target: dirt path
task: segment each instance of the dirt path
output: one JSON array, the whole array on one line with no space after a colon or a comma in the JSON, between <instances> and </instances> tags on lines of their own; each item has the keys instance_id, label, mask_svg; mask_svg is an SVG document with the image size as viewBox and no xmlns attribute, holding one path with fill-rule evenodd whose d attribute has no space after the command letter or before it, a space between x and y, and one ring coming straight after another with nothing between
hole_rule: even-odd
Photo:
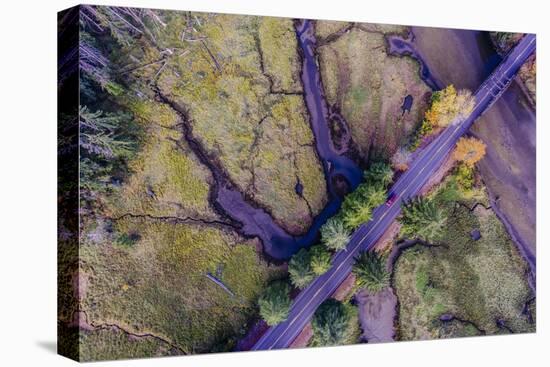
<instances>
[{"instance_id":1,"label":"dirt path","mask_svg":"<svg viewBox=\"0 0 550 367\"><path fill-rule=\"evenodd\" d=\"M391 288L387 288L377 293L373 294L364 289L357 293L356 298L359 309L359 318L363 332L361 338L370 343L390 342L394 340L395 331L394 326L394 321L396 314L397 298Z\"/></svg>"}]
</instances>

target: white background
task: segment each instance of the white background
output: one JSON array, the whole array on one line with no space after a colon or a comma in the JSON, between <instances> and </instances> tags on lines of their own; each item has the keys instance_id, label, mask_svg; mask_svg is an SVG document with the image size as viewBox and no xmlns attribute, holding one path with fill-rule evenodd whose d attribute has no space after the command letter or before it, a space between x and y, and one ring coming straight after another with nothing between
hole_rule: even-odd
<instances>
[{"instance_id":1,"label":"white background","mask_svg":"<svg viewBox=\"0 0 550 367\"><path fill-rule=\"evenodd\" d=\"M75 363L55 354L56 326L56 12L77 3L70 1L39 1L10 0L2 2L0 15L0 255L0 366L67 366ZM220 366L323 366L400 364L408 366L431 366L498 365L509 366L546 364L550 344L548 314L548 215L546 210L549 204L547 171L549 159L548 129L548 80L549 13L544 1L484 1L354 0L317 1L297 0L231 0L130 1L114 0L109 5L120 5L249 14L287 16L448 27L533 32L538 34L537 50L538 76L537 88L538 112L537 151L538 157L538 260L537 335L472 338L447 341L414 342L288 351L245 353L97 363L96 366Z\"/></svg>"}]
</instances>

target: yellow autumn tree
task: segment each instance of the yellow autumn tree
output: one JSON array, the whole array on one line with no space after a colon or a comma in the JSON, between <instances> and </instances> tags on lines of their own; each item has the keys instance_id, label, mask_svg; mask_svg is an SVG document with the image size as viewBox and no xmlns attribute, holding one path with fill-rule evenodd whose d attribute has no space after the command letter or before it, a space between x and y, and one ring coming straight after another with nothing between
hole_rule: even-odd
<instances>
[{"instance_id":1,"label":"yellow autumn tree","mask_svg":"<svg viewBox=\"0 0 550 367\"><path fill-rule=\"evenodd\" d=\"M480 140L473 137L463 137L458 140L453 155L456 160L463 162L466 166L472 167L480 160L485 156L486 150L486 145Z\"/></svg>"},{"instance_id":2,"label":"yellow autumn tree","mask_svg":"<svg viewBox=\"0 0 550 367\"><path fill-rule=\"evenodd\" d=\"M457 91L452 84L442 90L433 93L432 98L432 104L425 114L425 120L433 127L446 127L454 120L464 118L470 114L474 106L474 99L470 91L466 90L461 90Z\"/></svg>"}]
</instances>

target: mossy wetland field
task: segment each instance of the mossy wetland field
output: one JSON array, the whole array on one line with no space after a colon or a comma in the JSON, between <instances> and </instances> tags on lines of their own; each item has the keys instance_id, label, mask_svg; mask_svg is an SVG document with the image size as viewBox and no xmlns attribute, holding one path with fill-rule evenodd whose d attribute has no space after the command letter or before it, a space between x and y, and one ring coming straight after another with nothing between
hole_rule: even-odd
<instances>
[{"instance_id":1,"label":"mossy wetland field","mask_svg":"<svg viewBox=\"0 0 550 367\"><path fill-rule=\"evenodd\" d=\"M78 103L60 115L60 130L68 135L78 125L78 174L68 169L60 175L59 268L59 342L61 354L84 361L225 352L248 349L267 328L286 320L298 293L331 269L333 258L346 247L351 236L381 206L392 203L391 187L419 155L456 117L472 112L472 92L449 85L436 90L424 79L422 58L390 51L389 38L411 40L411 27L401 26L204 13L82 5L60 13L60 30L72 22L78 30ZM319 306L298 339L301 346L326 346L378 341L366 328L379 311L384 337L396 341L529 332L535 332L536 308L533 273L498 211L492 211L495 200L478 166L494 148L490 140L470 136L462 139L422 196L403 204L402 212L375 251L357 257L349 277L332 297ZM532 58L521 76L534 96L534 62ZM60 92L69 84L75 70L60 68ZM494 35L496 49L522 38ZM396 301L382 303L392 310L374 311L382 293ZM76 193L78 209L65 204L70 193ZM60 148L71 144L60 136ZM76 178L77 183L66 184L66 177ZM78 221L70 215L78 210Z\"/></svg>"}]
</instances>

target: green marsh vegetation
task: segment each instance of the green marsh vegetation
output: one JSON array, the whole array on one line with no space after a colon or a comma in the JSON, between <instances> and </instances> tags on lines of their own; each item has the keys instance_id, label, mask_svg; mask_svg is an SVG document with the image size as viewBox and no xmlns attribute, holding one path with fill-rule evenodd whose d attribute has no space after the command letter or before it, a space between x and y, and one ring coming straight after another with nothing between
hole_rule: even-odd
<instances>
[{"instance_id":1,"label":"green marsh vegetation","mask_svg":"<svg viewBox=\"0 0 550 367\"><path fill-rule=\"evenodd\" d=\"M428 197L412 204L408 211L409 218L404 221L402 235L406 238L423 237L434 245L429 247L419 244L405 250L396 261L392 278L392 285L399 300L399 322L398 337L403 340L465 336L514 332L533 332L536 325L530 321L535 315L531 309L531 315L524 313L524 307L534 296L527 280L528 267L501 222L490 208L486 209L488 200L485 189L472 178L470 169L460 165ZM438 229L441 218L447 218L442 231ZM471 233L478 230L482 236L476 241ZM439 320L442 315L453 315L449 321ZM434 227L423 232L422 227Z\"/></svg>"},{"instance_id":2,"label":"green marsh vegetation","mask_svg":"<svg viewBox=\"0 0 550 367\"><path fill-rule=\"evenodd\" d=\"M221 219L208 200L214 180L210 169L201 163L182 133L182 123L188 123L193 134L209 153L220 158L214 163L251 199L267 209L283 227L296 234L308 227L311 219L326 203L326 192L323 173L314 149L299 81L299 59L294 41L292 21L286 19L231 16L142 9L82 6L81 45L82 60L80 113L82 137L81 183L87 194L82 218L81 275L88 285L78 302L94 324L114 324L129 333L152 333L187 353L231 350L247 330L247 325L258 318L258 299L268 284L284 275L278 267L269 265L261 258L256 241L244 239L229 227L210 223ZM159 345L153 340L129 341L126 333L105 331L82 333L82 359L116 357L110 343L121 346L120 357L170 354L165 345ZM185 117L158 99L160 92L187 111ZM206 277L208 273L214 274L235 296L230 295ZM317 255L314 270L321 271L325 257ZM297 181L303 186L302 195L297 195L294 189Z\"/></svg>"},{"instance_id":3,"label":"green marsh vegetation","mask_svg":"<svg viewBox=\"0 0 550 367\"><path fill-rule=\"evenodd\" d=\"M276 267L267 265L257 254L254 243L247 242L233 233L212 227L189 224L177 224L138 218L130 218L117 221L115 230L120 233L139 233L140 237L131 247L114 243L98 245L87 241L81 246L82 272L89 284L81 306L95 324L118 324L122 329L137 333L151 333L171 342L187 353L205 352L215 348L231 348L237 337L245 332L244 325L257 314L256 301L264 288L270 281L281 276L281 271ZM231 296L204 275L208 273L215 274L235 295Z\"/></svg>"},{"instance_id":4,"label":"green marsh vegetation","mask_svg":"<svg viewBox=\"0 0 550 367\"><path fill-rule=\"evenodd\" d=\"M425 95L431 90L419 77L419 63L410 57L397 57L390 55L387 50L388 45L386 37L395 34L407 34L408 28L403 26L381 25L327 21L317 21L315 30L320 46L318 47L320 70L328 104L340 112L348 124L354 141L357 147L359 158L366 162L371 161L376 157L388 160L400 147L405 144L421 119L427 106ZM414 100L410 112L403 113L401 109L404 99L409 94Z\"/></svg>"},{"instance_id":5,"label":"green marsh vegetation","mask_svg":"<svg viewBox=\"0 0 550 367\"><path fill-rule=\"evenodd\" d=\"M313 137L310 127L300 85L300 65L292 20L284 19L216 15L203 22L197 28L207 44L209 53L200 42L190 45L189 52L179 57L160 75L157 83L160 93L185 109L194 135L210 155L215 155L220 166L240 191L268 210L277 222L291 234L302 234L310 225L314 216L322 209L327 199L323 172L313 145ZM297 195L294 188L298 180L303 187L302 195Z\"/></svg>"}]
</instances>

